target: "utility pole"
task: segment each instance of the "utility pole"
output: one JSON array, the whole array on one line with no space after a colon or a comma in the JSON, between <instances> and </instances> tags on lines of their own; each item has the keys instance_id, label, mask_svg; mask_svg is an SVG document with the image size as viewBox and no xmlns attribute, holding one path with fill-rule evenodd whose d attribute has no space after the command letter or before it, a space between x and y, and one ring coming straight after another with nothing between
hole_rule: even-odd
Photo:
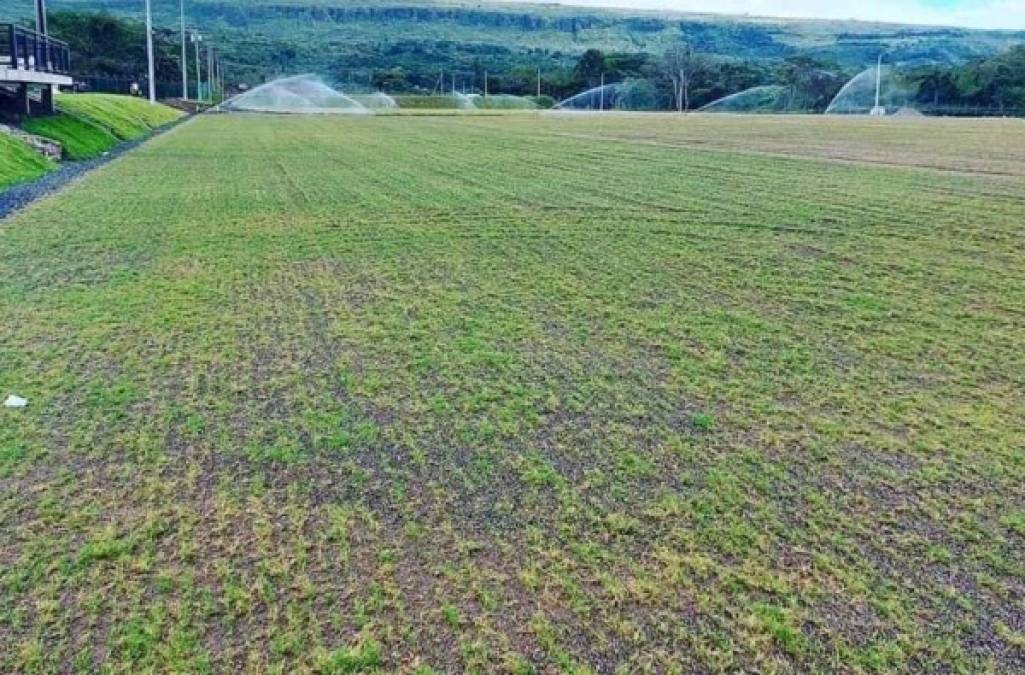
<instances>
[{"instance_id":1,"label":"utility pole","mask_svg":"<svg viewBox=\"0 0 1025 675\"><path fill-rule=\"evenodd\" d=\"M35 4L36 12L36 32L44 36L48 34L47 17L47 13L45 0L36 0Z\"/></svg>"},{"instance_id":2,"label":"utility pole","mask_svg":"<svg viewBox=\"0 0 1025 675\"><path fill-rule=\"evenodd\" d=\"M605 83L604 85L605 76L603 71L600 76L599 100L600 106L600 111L604 111L604 91Z\"/></svg>"},{"instance_id":3,"label":"utility pole","mask_svg":"<svg viewBox=\"0 0 1025 675\"><path fill-rule=\"evenodd\" d=\"M484 97L486 98L488 95L488 72L486 69L484 72Z\"/></svg>"},{"instance_id":4,"label":"utility pole","mask_svg":"<svg viewBox=\"0 0 1025 675\"><path fill-rule=\"evenodd\" d=\"M180 10L181 28L181 100L189 100L189 52L186 46L186 0L181 0Z\"/></svg>"},{"instance_id":5,"label":"utility pole","mask_svg":"<svg viewBox=\"0 0 1025 675\"><path fill-rule=\"evenodd\" d=\"M537 70L537 81L536 96L540 99L541 93L541 69L540 66Z\"/></svg>"},{"instance_id":6,"label":"utility pole","mask_svg":"<svg viewBox=\"0 0 1025 675\"><path fill-rule=\"evenodd\" d=\"M151 0L146 0L145 4L147 52L149 100L151 104L156 104L155 68L153 46L153 36L151 6Z\"/></svg>"},{"instance_id":7,"label":"utility pole","mask_svg":"<svg viewBox=\"0 0 1025 675\"><path fill-rule=\"evenodd\" d=\"M181 0L180 10L181 28L181 100L189 100L189 52L186 46L186 0Z\"/></svg>"},{"instance_id":8,"label":"utility pole","mask_svg":"<svg viewBox=\"0 0 1025 675\"><path fill-rule=\"evenodd\" d=\"M200 60L200 43L202 40L202 36L198 33L192 33L192 42L194 43L195 51L195 64L196 72L197 92L196 101L202 100L201 58Z\"/></svg>"},{"instance_id":9,"label":"utility pole","mask_svg":"<svg viewBox=\"0 0 1025 675\"><path fill-rule=\"evenodd\" d=\"M213 94L212 89L212 48L210 43L208 41L206 48L206 54L207 66L206 70L207 80L207 100L212 101Z\"/></svg>"}]
</instances>

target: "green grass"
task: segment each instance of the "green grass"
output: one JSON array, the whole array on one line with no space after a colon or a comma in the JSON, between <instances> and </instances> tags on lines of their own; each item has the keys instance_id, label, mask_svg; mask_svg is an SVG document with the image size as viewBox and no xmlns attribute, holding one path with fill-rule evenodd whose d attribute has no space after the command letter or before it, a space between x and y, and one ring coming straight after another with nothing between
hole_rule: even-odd
<instances>
[{"instance_id":1,"label":"green grass","mask_svg":"<svg viewBox=\"0 0 1025 675\"><path fill-rule=\"evenodd\" d=\"M54 168L53 162L39 154L23 141L0 132L0 188L38 178Z\"/></svg>"},{"instance_id":2,"label":"green grass","mask_svg":"<svg viewBox=\"0 0 1025 675\"><path fill-rule=\"evenodd\" d=\"M21 127L28 132L54 140L61 143L64 159L77 161L96 158L113 148L119 141L111 132L95 123L65 114L50 117L38 117L25 119Z\"/></svg>"},{"instance_id":3,"label":"green grass","mask_svg":"<svg viewBox=\"0 0 1025 675\"><path fill-rule=\"evenodd\" d=\"M1025 127L1014 121L739 119L668 116L507 115L340 118L202 116L0 224L1 394L20 393L29 407L0 411L0 666L2 672L295 672L1017 672L1022 662L1025 561L1025 319Z\"/></svg>"},{"instance_id":4,"label":"green grass","mask_svg":"<svg viewBox=\"0 0 1025 675\"><path fill-rule=\"evenodd\" d=\"M143 136L152 130L175 121L181 116L181 112L161 104L152 105L146 100L135 97L106 94L66 94L57 98L57 106L62 112L102 127L118 138L124 140L132 140Z\"/></svg>"}]
</instances>

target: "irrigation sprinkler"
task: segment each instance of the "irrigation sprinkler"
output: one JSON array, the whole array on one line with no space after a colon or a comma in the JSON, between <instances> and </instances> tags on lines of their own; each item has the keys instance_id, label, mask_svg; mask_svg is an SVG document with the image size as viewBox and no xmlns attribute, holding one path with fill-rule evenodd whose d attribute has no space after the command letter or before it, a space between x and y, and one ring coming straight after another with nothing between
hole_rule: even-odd
<instances>
[{"instance_id":1,"label":"irrigation sprinkler","mask_svg":"<svg viewBox=\"0 0 1025 675\"><path fill-rule=\"evenodd\" d=\"M359 115L372 114L372 110L356 100L328 86L314 75L303 75L281 78L264 84L238 95L219 104L214 110L225 112L260 112L280 114L355 114ZM216 66L217 70L221 71L220 66Z\"/></svg>"}]
</instances>

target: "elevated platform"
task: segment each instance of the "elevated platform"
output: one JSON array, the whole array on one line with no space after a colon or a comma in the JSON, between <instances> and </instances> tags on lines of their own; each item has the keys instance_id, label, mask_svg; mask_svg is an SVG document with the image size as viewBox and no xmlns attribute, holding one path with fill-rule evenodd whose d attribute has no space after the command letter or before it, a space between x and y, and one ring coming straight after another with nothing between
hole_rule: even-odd
<instances>
[{"instance_id":1,"label":"elevated platform","mask_svg":"<svg viewBox=\"0 0 1025 675\"><path fill-rule=\"evenodd\" d=\"M7 83L18 83L63 86L69 86L73 84L73 80L70 76L33 70L16 69L3 64L3 58L0 58L0 82Z\"/></svg>"},{"instance_id":2,"label":"elevated platform","mask_svg":"<svg viewBox=\"0 0 1025 675\"><path fill-rule=\"evenodd\" d=\"M0 109L14 116L23 117L38 114L52 114L54 110L54 95L56 87L70 85L74 82L70 76L70 51L67 44L50 36L12 24L0 24Z\"/></svg>"}]
</instances>

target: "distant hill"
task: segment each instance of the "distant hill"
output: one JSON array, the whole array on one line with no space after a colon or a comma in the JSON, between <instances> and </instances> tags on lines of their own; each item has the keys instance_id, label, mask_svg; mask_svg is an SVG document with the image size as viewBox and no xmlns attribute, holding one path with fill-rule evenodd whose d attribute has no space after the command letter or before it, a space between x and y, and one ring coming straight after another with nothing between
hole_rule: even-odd
<instances>
[{"instance_id":1,"label":"distant hill","mask_svg":"<svg viewBox=\"0 0 1025 675\"><path fill-rule=\"evenodd\" d=\"M826 64L837 73L852 74L873 63L882 50L889 61L915 65L950 65L996 54L1025 41L1025 31L992 31L829 20L804 20L574 7L555 5L416 0L375 1L371 0L188 0L188 24L199 28L221 47L233 78L254 83L278 73L316 72L353 86L379 84L393 76L411 88L437 87L444 72L447 87L455 75L457 85L481 81L484 71L506 79L507 86L526 91L532 73L541 68L554 95L575 84L571 74L581 54L592 47L608 54L646 54L648 65L670 47L685 42L697 51L771 71L787 59L807 57ZM135 20L142 19L142 0L48 0L51 10L100 11ZM173 30L178 26L177 2L157 2L156 25Z\"/></svg>"},{"instance_id":2,"label":"distant hill","mask_svg":"<svg viewBox=\"0 0 1025 675\"><path fill-rule=\"evenodd\" d=\"M516 50L543 50L577 54L592 46L608 51L656 51L684 38L701 50L746 58L778 58L798 51L827 56L842 65L861 65L872 61L881 49L891 50L897 59L929 59L947 62L988 55L1025 40L1025 31L987 31L828 20L797 20L591 8L556 5L412 1L380 2L361 0L190 0L187 5L190 22L208 31L232 36L235 42L290 43L297 49L296 60L312 63L333 63L341 56L357 54L360 46L412 41L447 41ZM141 0L49 0L51 9L103 10L119 16L141 17ZM157 22L166 26L177 25L177 3L156 2Z\"/></svg>"}]
</instances>

